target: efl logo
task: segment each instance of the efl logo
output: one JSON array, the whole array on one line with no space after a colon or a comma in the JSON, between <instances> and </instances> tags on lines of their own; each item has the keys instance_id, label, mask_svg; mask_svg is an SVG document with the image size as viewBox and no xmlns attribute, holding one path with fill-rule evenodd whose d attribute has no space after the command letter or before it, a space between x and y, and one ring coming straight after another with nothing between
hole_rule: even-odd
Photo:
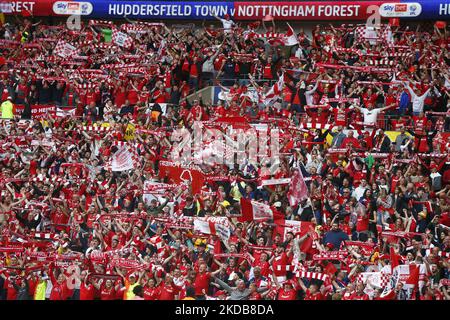
<instances>
[{"instance_id":1,"label":"efl logo","mask_svg":"<svg viewBox=\"0 0 450 320\"><path fill-rule=\"evenodd\" d=\"M81 7L81 10L83 14L86 14L89 10L89 5L87 3L83 3Z\"/></svg>"},{"instance_id":2,"label":"efl logo","mask_svg":"<svg viewBox=\"0 0 450 320\"><path fill-rule=\"evenodd\" d=\"M395 7L395 11L398 12L406 12L407 10L407 4L396 4Z\"/></svg>"}]
</instances>

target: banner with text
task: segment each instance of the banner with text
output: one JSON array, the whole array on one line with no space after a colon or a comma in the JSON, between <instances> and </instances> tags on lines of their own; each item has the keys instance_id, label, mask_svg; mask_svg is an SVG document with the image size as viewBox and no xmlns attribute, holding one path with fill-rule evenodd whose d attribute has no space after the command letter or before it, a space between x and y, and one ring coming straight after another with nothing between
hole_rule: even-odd
<instances>
[{"instance_id":1,"label":"banner with text","mask_svg":"<svg viewBox=\"0 0 450 320\"><path fill-rule=\"evenodd\" d=\"M16 1L0 1L0 11L9 14L31 15L38 16L57 16L75 14L90 18L100 18L104 19L113 18L168 19L200 20L212 19L216 16L222 17L228 13L234 20L259 20L267 15L271 15L277 20L303 21L308 20L365 20L374 13L368 8L372 5L380 6L380 12L384 18L397 17L411 19L432 19L445 20L450 18L450 0L438 0L394 1L390 0L380 1L268 1L261 2L253 1L137 1L102 0L90 1L18 0Z\"/></svg>"}]
</instances>

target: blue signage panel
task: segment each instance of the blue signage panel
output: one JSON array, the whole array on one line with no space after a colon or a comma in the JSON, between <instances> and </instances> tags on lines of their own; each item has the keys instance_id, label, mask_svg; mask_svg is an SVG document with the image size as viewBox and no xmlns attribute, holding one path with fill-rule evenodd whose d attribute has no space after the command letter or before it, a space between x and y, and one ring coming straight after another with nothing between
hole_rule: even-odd
<instances>
[{"instance_id":1,"label":"blue signage panel","mask_svg":"<svg viewBox=\"0 0 450 320\"><path fill-rule=\"evenodd\" d=\"M422 11L418 18L421 19L426 19L445 20L450 19L450 0L421 0L416 2L420 3L422 7ZM400 1L403 2L410 2L408 1Z\"/></svg>"},{"instance_id":2,"label":"blue signage panel","mask_svg":"<svg viewBox=\"0 0 450 320\"><path fill-rule=\"evenodd\" d=\"M130 18L155 19L194 19L198 20L209 19L213 19L213 14L222 17L226 14L234 15L234 1L226 2L227 1L219 2L187 2L165 1L120 1L98 0L92 1L93 7L93 11L90 17L99 18L122 18L126 17Z\"/></svg>"}]
</instances>

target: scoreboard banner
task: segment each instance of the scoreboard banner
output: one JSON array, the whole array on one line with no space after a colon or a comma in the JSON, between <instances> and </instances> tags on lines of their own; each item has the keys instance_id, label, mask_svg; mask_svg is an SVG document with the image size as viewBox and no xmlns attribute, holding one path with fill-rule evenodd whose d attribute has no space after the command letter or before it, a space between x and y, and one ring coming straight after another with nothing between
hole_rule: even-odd
<instances>
[{"instance_id":1,"label":"scoreboard banner","mask_svg":"<svg viewBox=\"0 0 450 320\"><path fill-rule=\"evenodd\" d=\"M381 17L386 18L397 17L401 19L427 19L446 20L450 19L450 0L438 0L394 1L390 0L380 1L351 1L347 0L337 1L223 1L173 1L169 0L149 1L121 1L117 0L73 1L39 0L0 0L0 12L8 14L43 16L58 16L79 15L85 18L114 19L126 18L145 19L164 19L197 20L214 19L214 16L222 17L227 14L234 20L259 20L267 15L271 15L277 20L303 21L326 20L364 20L373 14L372 5L378 6Z\"/></svg>"}]
</instances>

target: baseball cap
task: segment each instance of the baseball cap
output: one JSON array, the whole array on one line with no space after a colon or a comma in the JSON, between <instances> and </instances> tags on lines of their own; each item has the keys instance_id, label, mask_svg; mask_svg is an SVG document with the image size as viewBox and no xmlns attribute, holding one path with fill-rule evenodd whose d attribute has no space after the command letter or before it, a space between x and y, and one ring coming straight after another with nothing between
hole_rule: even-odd
<instances>
[{"instance_id":1,"label":"baseball cap","mask_svg":"<svg viewBox=\"0 0 450 320\"><path fill-rule=\"evenodd\" d=\"M229 281L233 280L235 275L237 274L233 271L234 272L231 272L228 279Z\"/></svg>"},{"instance_id":2,"label":"baseball cap","mask_svg":"<svg viewBox=\"0 0 450 320\"><path fill-rule=\"evenodd\" d=\"M230 203L226 200L222 202L221 205L225 207L231 206L230 205Z\"/></svg>"}]
</instances>

